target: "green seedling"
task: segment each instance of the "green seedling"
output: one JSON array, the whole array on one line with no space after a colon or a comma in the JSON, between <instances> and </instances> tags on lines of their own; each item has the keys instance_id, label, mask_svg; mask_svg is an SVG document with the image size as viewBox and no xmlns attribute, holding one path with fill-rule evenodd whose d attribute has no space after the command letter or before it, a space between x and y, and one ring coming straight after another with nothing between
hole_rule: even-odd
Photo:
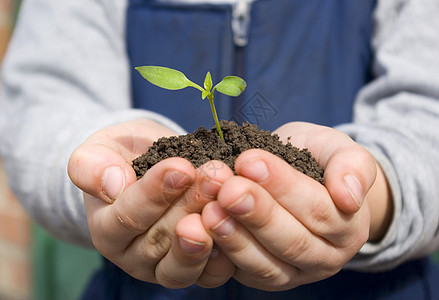
<instances>
[{"instance_id":1,"label":"green seedling","mask_svg":"<svg viewBox=\"0 0 439 300\"><path fill-rule=\"evenodd\" d=\"M218 133L221 139L224 140L223 134L221 129L219 123L213 99L213 95L215 91L219 92L226 95L236 97L240 95L246 89L246 82L242 79L236 76L227 76L220 82L213 87L212 79L210 72L207 72L204 82L204 89L191 81L180 71L164 67L156 66L141 66L135 68L146 80L155 85L168 90L176 90L183 89L187 87L193 87L199 90L202 94L201 96L204 101L205 97L209 100L212 112Z\"/></svg>"}]
</instances>

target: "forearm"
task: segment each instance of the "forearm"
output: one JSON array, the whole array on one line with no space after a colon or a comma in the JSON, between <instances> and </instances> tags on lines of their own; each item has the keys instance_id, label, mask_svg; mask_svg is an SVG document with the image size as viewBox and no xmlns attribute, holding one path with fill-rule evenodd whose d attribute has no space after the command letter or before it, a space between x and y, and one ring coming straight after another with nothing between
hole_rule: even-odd
<instances>
[{"instance_id":1,"label":"forearm","mask_svg":"<svg viewBox=\"0 0 439 300\"><path fill-rule=\"evenodd\" d=\"M129 72L124 43L124 2L109 0L106 7L98 1L28 1L24 2L15 33L2 70L2 99L0 111L1 151L12 189L34 219L54 234L67 240L82 244L89 244L89 236L81 192L69 181L66 169L70 154L87 136L104 127L136 118L149 118L169 126L174 130L182 130L177 126L159 115L143 111L130 109Z\"/></svg>"},{"instance_id":2,"label":"forearm","mask_svg":"<svg viewBox=\"0 0 439 300\"><path fill-rule=\"evenodd\" d=\"M378 7L376 17L376 32L374 40L375 55L374 74L377 78L361 91L356 102L354 123L339 127L373 154L382 168L390 189L393 209L391 221L381 240L367 243L360 252L346 267L362 270L376 271L391 268L405 261L431 253L439 246L438 225L439 204L437 183L439 174L439 157L436 149L439 145L436 129L439 125L439 60L436 54L439 43L439 37L436 31L439 25L436 17L439 7L435 1L404 1L402 7L391 1L381 1ZM390 212L385 209L378 215L372 215L372 219L384 217L388 221ZM383 197L374 197L375 204L382 205ZM380 211L379 207L375 205L372 212Z\"/></svg>"}]
</instances>

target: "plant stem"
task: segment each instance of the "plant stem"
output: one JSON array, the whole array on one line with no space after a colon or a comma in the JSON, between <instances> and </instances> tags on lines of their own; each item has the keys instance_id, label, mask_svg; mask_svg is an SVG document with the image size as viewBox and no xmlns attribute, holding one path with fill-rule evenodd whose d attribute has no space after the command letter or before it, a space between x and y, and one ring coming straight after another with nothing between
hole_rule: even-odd
<instances>
[{"instance_id":1,"label":"plant stem","mask_svg":"<svg viewBox=\"0 0 439 300\"><path fill-rule=\"evenodd\" d=\"M224 141L224 139L222 131L220 126L219 123L216 111L213 100L213 94L211 94L207 96L207 97L210 103L211 108L214 119L218 133L221 139Z\"/></svg>"}]
</instances>

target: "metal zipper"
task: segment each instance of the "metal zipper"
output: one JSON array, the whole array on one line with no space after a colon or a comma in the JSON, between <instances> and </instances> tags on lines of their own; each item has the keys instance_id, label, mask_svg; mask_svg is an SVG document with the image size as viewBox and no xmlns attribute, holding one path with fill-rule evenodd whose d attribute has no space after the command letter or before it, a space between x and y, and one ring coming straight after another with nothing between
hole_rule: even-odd
<instances>
[{"instance_id":1,"label":"metal zipper","mask_svg":"<svg viewBox=\"0 0 439 300\"><path fill-rule=\"evenodd\" d=\"M243 47L247 45L248 41L248 34L250 22L250 17L251 3L250 5L251 0L239 0L232 6L232 17L231 24L233 35L234 44L239 47Z\"/></svg>"},{"instance_id":2,"label":"metal zipper","mask_svg":"<svg viewBox=\"0 0 439 300\"><path fill-rule=\"evenodd\" d=\"M231 24L233 35L234 44L239 47L243 47L247 45L248 41L248 33L250 22L250 18L251 2L256 0L158 0L158 2L167 3L174 3L191 5L196 4L202 4L206 3L217 4L232 4L232 17Z\"/></svg>"}]
</instances>

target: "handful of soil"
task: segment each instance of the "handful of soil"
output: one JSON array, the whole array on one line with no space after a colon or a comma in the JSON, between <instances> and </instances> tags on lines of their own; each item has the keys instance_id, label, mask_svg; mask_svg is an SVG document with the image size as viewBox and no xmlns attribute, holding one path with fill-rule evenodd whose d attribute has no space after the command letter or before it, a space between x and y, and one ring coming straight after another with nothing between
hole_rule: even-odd
<instances>
[{"instance_id":1,"label":"handful of soil","mask_svg":"<svg viewBox=\"0 0 439 300\"><path fill-rule=\"evenodd\" d=\"M196 168L211 160L218 160L222 161L226 164L234 171L234 164L237 157L243 152L249 149L256 148L266 150L283 159L289 164L301 172L313 178L322 184L324 184L323 174L325 169L321 168L307 149L299 149L293 146L290 142L283 144L280 140L278 135L265 130L260 130L256 125L245 122L240 126L233 122L222 120L220 124L224 137L224 142L219 136L214 126L210 131L202 127L194 132L185 135L169 137L169 138L164 137L153 143L146 153L133 160L133 167L139 180L147 171L147 170L162 160L171 157L181 157L190 161Z\"/></svg>"}]
</instances>

